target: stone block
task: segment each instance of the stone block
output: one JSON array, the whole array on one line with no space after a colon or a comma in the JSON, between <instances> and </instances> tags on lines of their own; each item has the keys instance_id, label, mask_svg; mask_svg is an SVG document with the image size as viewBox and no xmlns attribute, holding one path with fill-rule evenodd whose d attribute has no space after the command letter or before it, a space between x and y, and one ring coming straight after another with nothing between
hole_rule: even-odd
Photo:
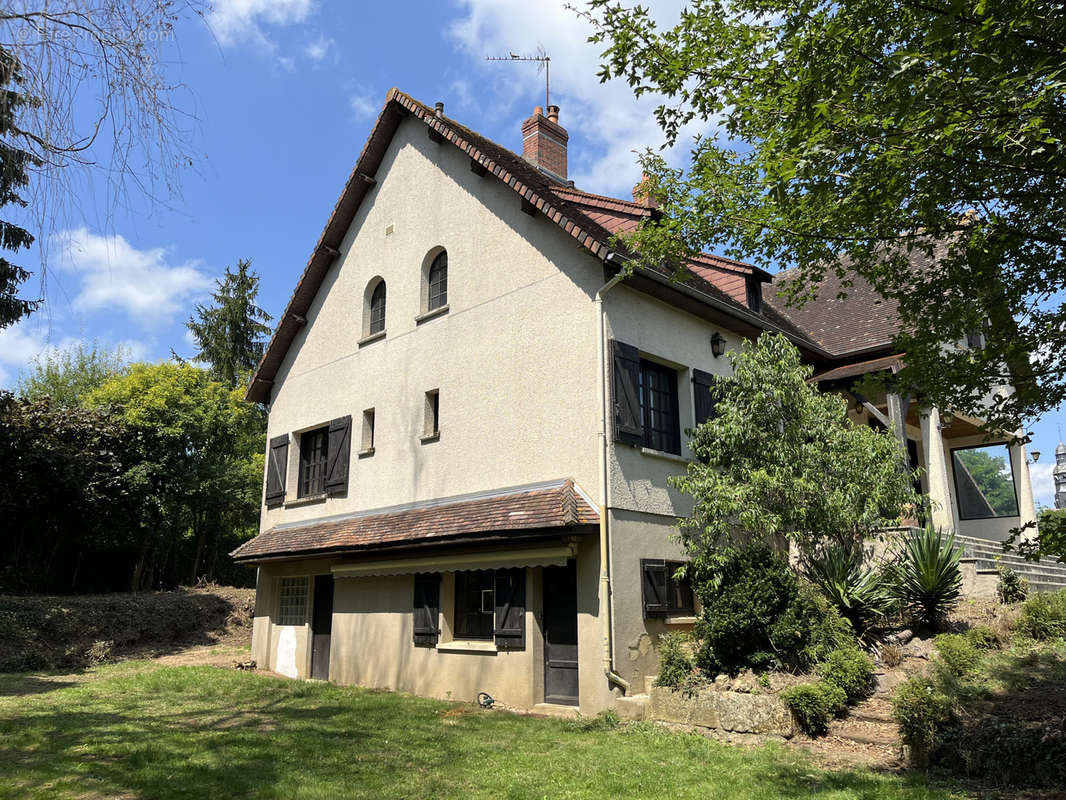
<instances>
[{"instance_id":1,"label":"stone block","mask_svg":"<svg viewBox=\"0 0 1066 800\"><path fill-rule=\"evenodd\" d=\"M637 721L644 721L646 713L646 708L649 699L647 695L637 695L633 696L625 696L615 698L614 709L623 720Z\"/></svg>"}]
</instances>

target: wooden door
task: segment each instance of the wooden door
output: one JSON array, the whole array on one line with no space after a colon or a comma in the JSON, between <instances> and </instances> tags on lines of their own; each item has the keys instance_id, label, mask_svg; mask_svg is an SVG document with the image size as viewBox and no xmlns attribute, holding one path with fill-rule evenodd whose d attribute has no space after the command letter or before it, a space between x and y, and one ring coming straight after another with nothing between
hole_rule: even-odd
<instances>
[{"instance_id":1,"label":"wooden door","mask_svg":"<svg viewBox=\"0 0 1066 800\"><path fill-rule=\"evenodd\" d=\"M315 575L314 584L312 627L312 651L311 678L327 680L329 676L329 669L334 586L333 575Z\"/></svg>"},{"instance_id":2,"label":"wooden door","mask_svg":"<svg viewBox=\"0 0 1066 800\"><path fill-rule=\"evenodd\" d=\"M571 558L565 567L546 567L543 571L543 590L544 606L543 610L545 677L545 702L572 705L578 705L578 638L576 584L576 562Z\"/></svg>"}]
</instances>

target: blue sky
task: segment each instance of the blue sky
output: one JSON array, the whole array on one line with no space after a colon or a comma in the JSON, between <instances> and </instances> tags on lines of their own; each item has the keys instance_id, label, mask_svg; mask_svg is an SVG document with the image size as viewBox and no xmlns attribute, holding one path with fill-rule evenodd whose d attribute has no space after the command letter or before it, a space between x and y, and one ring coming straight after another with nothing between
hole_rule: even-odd
<instances>
[{"instance_id":1,"label":"blue sky","mask_svg":"<svg viewBox=\"0 0 1066 800\"><path fill-rule=\"evenodd\" d=\"M193 151L199 158L182 176L182 193L155 203L135 196L108 216L89 202L40 245L49 249L46 309L0 333L0 387L14 388L21 370L37 355L82 339L127 346L136 358L156 359L193 353L183 323L227 265L249 257L262 278L261 303L275 318L283 309L368 134L389 87L396 86L427 103L444 100L447 114L506 146L520 150L520 123L544 97L544 83L534 64L486 63L486 55L533 54L542 45L552 59L552 101L561 105L561 122L569 131L570 174L580 188L626 198L640 176L633 152L662 141L651 114L654 98L635 101L627 85L598 83L596 47L587 44L588 28L558 1L474 0L429 3L399 0L390 3L331 0L216 0L207 20L190 19L175 30L173 76L189 87L180 104L194 114ZM1059 414L1034 426L1036 447L1044 454L1033 474L1038 501L1051 504L1050 476ZM668 18L682 3L672 0L654 4ZM21 262L34 266L40 254L30 252Z\"/></svg>"}]
</instances>

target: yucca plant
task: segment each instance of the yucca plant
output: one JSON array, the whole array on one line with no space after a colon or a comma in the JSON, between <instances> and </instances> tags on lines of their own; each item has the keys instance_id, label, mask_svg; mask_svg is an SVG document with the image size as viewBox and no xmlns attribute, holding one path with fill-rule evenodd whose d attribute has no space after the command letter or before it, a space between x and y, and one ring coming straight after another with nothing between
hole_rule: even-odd
<instances>
[{"instance_id":1,"label":"yucca plant","mask_svg":"<svg viewBox=\"0 0 1066 800\"><path fill-rule=\"evenodd\" d=\"M893 598L885 581L880 574L864 566L861 550L834 546L825 548L803 559L804 572L811 582L825 597L851 624L856 634L862 637L884 618L892 604Z\"/></svg>"},{"instance_id":2,"label":"yucca plant","mask_svg":"<svg viewBox=\"0 0 1066 800\"><path fill-rule=\"evenodd\" d=\"M962 578L959 566L962 551L956 547L954 533L945 533L928 525L925 529L906 539L898 558L889 569L893 591L904 611L921 627L937 629L960 598Z\"/></svg>"}]
</instances>

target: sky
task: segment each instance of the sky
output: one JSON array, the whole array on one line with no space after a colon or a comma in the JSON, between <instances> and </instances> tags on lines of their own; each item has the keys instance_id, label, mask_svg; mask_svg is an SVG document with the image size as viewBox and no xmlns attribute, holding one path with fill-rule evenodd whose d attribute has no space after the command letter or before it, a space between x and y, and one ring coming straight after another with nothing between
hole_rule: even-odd
<instances>
[{"instance_id":1,"label":"sky","mask_svg":"<svg viewBox=\"0 0 1066 800\"><path fill-rule=\"evenodd\" d=\"M47 250L48 271L44 308L17 325L0 330L0 388L13 388L34 358L81 341L124 347L132 358L154 360L195 353L184 324L198 302L205 302L225 267L247 257L261 277L260 304L276 319L282 312L392 86L428 104L443 100L446 114L511 149L521 151L520 123L544 100L544 77L533 63L488 63L485 56L534 55L541 47L551 58L551 96L569 133L569 175L581 189L626 198L640 178L635 152L663 142L652 113L656 98L634 99L626 83L598 81L598 47L587 43L590 27L556 0L396 0L386 3L357 0L215 0L205 19L189 18L176 28L170 41L168 73L186 87L179 100L192 116L193 165L181 174L181 193L155 201L133 195L124 206L103 214L88 201L38 246ZM1043 453L1032 472L1036 501L1052 505L1051 475L1060 413L1034 424L1034 447ZM660 20L675 19L682 0L659 0L651 4ZM19 260L32 268L41 255L36 249ZM683 144L667 159L678 165L686 153Z\"/></svg>"}]
</instances>

